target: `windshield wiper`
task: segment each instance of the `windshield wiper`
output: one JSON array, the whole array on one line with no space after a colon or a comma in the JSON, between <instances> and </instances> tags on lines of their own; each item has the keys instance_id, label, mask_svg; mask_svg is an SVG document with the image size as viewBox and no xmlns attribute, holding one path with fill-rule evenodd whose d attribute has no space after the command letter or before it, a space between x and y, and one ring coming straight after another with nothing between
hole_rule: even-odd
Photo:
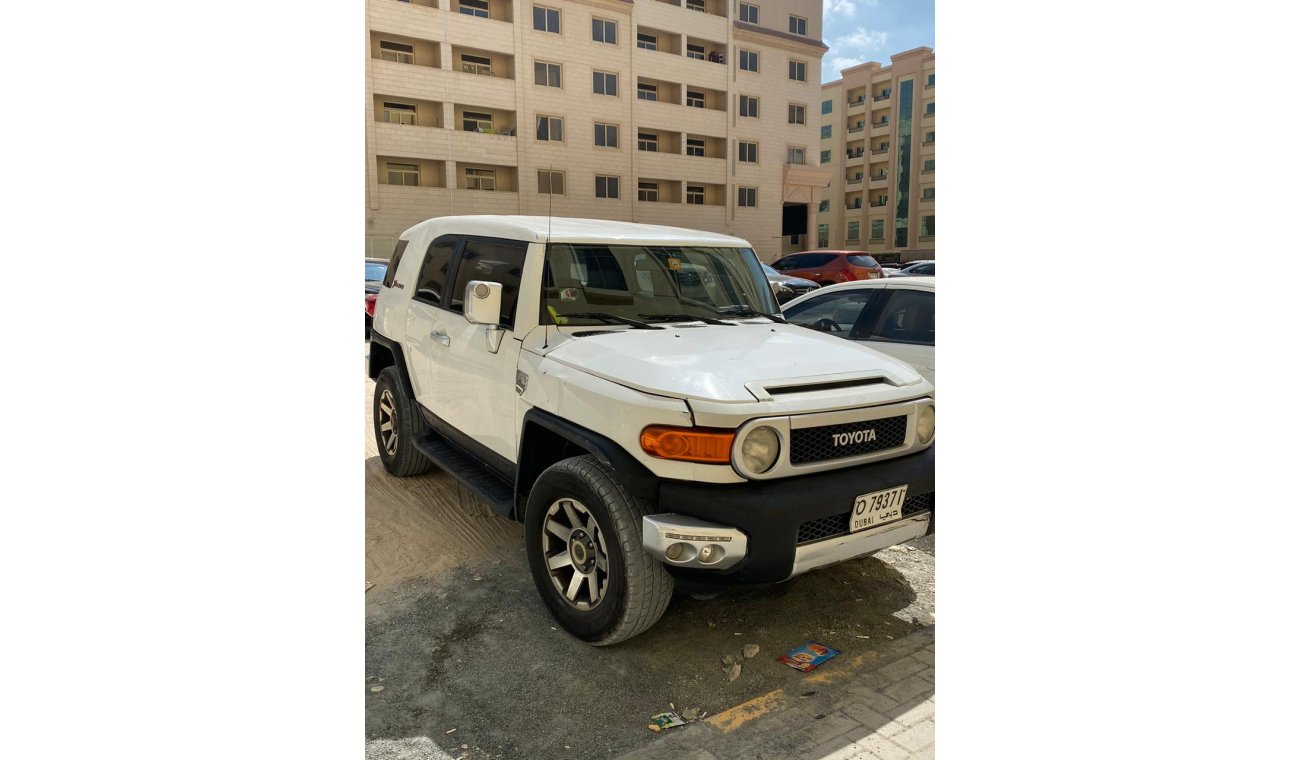
<instances>
[{"instance_id":1,"label":"windshield wiper","mask_svg":"<svg viewBox=\"0 0 1300 760\"><path fill-rule=\"evenodd\" d=\"M665 321L699 321L713 325L720 325L735 326L735 324L711 317L688 314L638 314L648 320Z\"/></svg>"},{"instance_id":2,"label":"windshield wiper","mask_svg":"<svg viewBox=\"0 0 1300 760\"><path fill-rule=\"evenodd\" d=\"M585 319L593 319L602 321L608 323L615 323L628 325L636 329L648 329L661 330L666 328L656 326L633 319L616 315L600 312L580 312L578 313L568 313L558 314L559 317L571 317Z\"/></svg>"},{"instance_id":3,"label":"windshield wiper","mask_svg":"<svg viewBox=\"0 0 1300 760\"><path fill-rule=\"evenodd\" d=\"M786 323L784 317L756 310L746 305L737 305L714 310L720 314L731 315L737 317L764 317L778 323Z\"/></svg>"}]
</instances>

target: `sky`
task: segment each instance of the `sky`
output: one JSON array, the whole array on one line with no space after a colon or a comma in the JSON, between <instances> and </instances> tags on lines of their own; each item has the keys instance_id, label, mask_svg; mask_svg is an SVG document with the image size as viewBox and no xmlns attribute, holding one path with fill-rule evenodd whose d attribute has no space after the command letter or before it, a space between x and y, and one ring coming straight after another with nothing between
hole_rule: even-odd
<instances>
[{"instance_id":1,"label":"sky","mask_svg":"<svg viewBox=\"0 0 1300 760\"><path fill-rule=\"evenodd\" d=\"M889 66L889 55L921 46L934 47L934 0L823 0L823 40L830 48L822 62L822 83L840 79L840 70L867 61L876 61Z\"/></svg>"}]
</instances>

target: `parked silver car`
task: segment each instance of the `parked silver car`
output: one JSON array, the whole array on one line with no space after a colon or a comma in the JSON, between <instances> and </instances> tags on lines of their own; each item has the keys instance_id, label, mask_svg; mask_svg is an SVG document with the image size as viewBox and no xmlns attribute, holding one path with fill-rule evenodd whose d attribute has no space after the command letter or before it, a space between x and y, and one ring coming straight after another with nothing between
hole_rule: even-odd
<instances>
[{"instance_id":1,"label":"parked silver car","mask_svg":"<svg viewBox=\"0 0 1300 760\"><path fill-rule=\"evenodd\" d=\"M763 269L780 304L785 303L820 287L818 283L805 279L782 274L767 264L762 264Z\"/></svg>"}]
</instances>

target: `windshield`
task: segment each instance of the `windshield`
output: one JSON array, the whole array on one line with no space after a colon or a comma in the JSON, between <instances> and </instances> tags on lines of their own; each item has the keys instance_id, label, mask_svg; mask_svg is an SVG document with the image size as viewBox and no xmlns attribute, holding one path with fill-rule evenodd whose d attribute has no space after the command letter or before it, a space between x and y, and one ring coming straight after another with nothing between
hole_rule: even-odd
<instances>
[{"instance_id":1,"label":"windshield","mask_svg":"<svg viewBox=\"0 0 1300 760\"><path fill-rule=\"evenodd\" d=\"M780 313L755 253L749 248L572 244L556 243L548 245L543 276L542 323L564 325L630 324L626 319L645 323L679 321L691 319L741 318Z\"/></svg>"},{"instance_id":2,"label":"windshield","mask_svg":"<svg viewBox=\"0 0 1300 760\"><path fill-rule=\"evenodd\" d=\"M386 264L380 263L366 262L365 266L366 270L365 281L380 281L384 280L387 268Z\"/></svg>"}]
</instances>

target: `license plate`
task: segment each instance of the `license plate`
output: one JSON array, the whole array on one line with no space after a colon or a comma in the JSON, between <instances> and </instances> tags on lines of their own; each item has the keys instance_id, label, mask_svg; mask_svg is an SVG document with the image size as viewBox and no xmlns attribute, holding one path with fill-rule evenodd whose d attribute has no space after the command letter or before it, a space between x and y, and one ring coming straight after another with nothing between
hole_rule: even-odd
<instances>
[{"instance_id":1,"label":"license plate","mask_svg":"<svg viewBox=\"0 0 1300 760\"><path fill-rule=\"evenodd\" d=\"M876 527L900 519L902 515L902 507L906 497L907 485L861 495L856 497L851 518L850 533Z\"/></svg>"}]
</instances>

